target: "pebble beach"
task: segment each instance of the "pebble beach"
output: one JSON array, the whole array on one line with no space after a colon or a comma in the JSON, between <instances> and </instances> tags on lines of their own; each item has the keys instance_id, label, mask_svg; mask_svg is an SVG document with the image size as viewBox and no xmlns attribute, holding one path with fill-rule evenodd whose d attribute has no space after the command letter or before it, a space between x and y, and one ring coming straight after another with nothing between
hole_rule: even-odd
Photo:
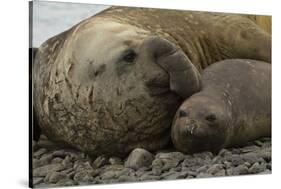
<instances>
[{"instance_id":1,"label":"pebble beach","mask_svg":"<svg viewBox=\"0 0 281 189\"><path fill-rule=\"evenodd\" d=\"M161 150L157 152L149 152L144 149L139 148L135 149L125 158L101 156L95 157L91 157L84 153L74 149L66 148L61 148L51 141L46 136L41 135L38 142L33 141L33 183L34 187L47 187L70 186L80 185L103 184L121 183L149 181L202 178L258 174L271 174L271 138L263 138L249 143L243 147L226 149L222 149L219 153L215 154L211 152L203 152L190 155L184 154L172 148Z\"/></svg>"}]
</instances>

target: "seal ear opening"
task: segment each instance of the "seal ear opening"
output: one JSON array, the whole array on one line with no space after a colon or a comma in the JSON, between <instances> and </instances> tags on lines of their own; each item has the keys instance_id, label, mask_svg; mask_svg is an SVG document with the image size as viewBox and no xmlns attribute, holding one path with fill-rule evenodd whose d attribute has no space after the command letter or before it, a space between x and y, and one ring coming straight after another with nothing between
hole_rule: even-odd
<instances>
[{"instance_id":1,"label":"seal ear opening","mask_svg":"<svg viewBox=\"0 0 281 189\"><path fill-rule=\"evenodd\" d=\"M163 69L169 74L170 80L170 90L176 93L184 99L189 97L201 89L201 75L197 69L192 63L184 52L178 47L171 42L163 38L159 37L150 37L147 41L148 49L152 50L152 52L155 58L155 62Z\"/></svg>"}]
</instances>

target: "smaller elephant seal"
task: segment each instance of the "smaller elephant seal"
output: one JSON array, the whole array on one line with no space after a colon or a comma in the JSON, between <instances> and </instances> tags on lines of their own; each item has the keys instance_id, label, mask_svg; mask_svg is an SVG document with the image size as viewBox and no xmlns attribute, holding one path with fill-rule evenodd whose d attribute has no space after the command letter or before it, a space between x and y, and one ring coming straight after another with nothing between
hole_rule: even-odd
<instances>
[{"instance_id":1,"label":"smaller elephant seal","mask_svg":"<svg viewBox=\"0 0 281 189\"><path fill-rule=\"evenodd\" d=\"M271 136L271 65L267 63L260 61L241 59L228 59L214 64L205 69L202 75L202 90L189 98L181 105L176 114L173 122L171 135L173 143L178 150L187 153L193 153L206 150L216 152L223 148L242 145L249 141L265 136Z\"/></svg>"}]
</instances>

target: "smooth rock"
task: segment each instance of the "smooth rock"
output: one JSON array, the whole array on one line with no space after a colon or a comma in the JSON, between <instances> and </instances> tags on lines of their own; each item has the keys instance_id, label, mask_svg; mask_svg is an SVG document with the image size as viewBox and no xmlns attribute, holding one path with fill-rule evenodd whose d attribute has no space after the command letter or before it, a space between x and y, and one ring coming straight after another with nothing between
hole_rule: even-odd
<instances>
[{"instance_id":1,"label":"smooth rock","mask_svg":"<svg viewBox=\"0 0 281 189\"><path fill-rule=\"evenodd\" d=\"M137 148L131 152L128 158L125 162L125 167L131 168L136 170L142 167L150 166L154 158L154 156L149 152L144 149L138 148Z\"/></svg>"}]
</instances>

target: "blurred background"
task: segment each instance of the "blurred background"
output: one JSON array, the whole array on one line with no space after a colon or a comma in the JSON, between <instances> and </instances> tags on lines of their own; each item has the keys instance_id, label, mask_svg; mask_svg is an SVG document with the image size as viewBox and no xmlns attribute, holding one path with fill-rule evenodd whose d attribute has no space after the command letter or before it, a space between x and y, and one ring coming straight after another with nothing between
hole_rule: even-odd
<instances>
[{"instance_id":1,"label":"blurred background","mask_svg":"<svg viewBox=\"0 0 281 189\"><path fill-rule=\"evenodd\" d=\"M103 5L75 3L51 2L43 1L33 1L33 42L32 47L38 47L45 41L49 38L66 30L70 28L74 25L81 21L98 13L103 10L108 8L111 6Z\"/></svg>"}]
</instances>

